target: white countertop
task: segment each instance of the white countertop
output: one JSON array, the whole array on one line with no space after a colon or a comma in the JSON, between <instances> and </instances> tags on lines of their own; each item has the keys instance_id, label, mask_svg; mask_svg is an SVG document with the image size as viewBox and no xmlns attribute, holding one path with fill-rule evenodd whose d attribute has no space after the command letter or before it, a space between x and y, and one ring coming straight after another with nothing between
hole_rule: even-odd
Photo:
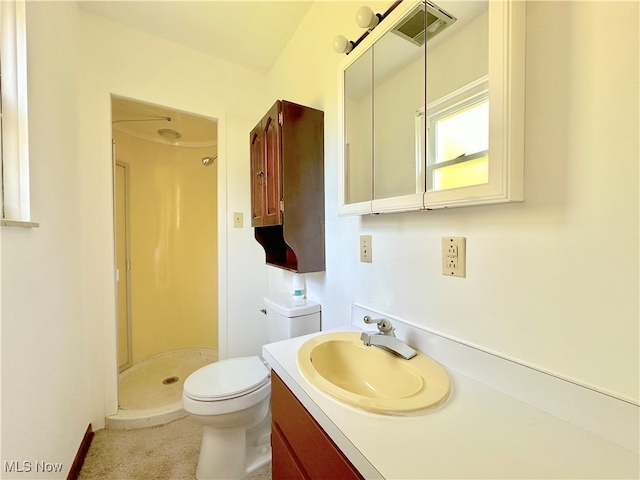
<instances>
[{"instance_id":1,"label":"white countertop","mask_svg":"<svg viewBox=\"0 0 640 480\"><path fill-rule=\"evenodd\" d=\"M607 478L640 478L639 455L634 452L514 398L443 365L450 376L452 393L447 403L438 409L409 416L395 416L375 414L346 405L321 392L304 378L297 367L296 354L299 346L311 337L328 332L322 332L263 346L264 358L365 478L407 479L450 478L466 479L497 478ZM338 330L359 330L354 325L348 325Z\"/></svg>"}]
</instances>

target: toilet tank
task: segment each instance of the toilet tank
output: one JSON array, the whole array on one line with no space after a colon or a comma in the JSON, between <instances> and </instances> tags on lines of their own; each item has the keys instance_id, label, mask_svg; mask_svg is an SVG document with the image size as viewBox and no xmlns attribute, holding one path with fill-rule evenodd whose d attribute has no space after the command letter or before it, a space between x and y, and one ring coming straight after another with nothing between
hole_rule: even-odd
<instances>
[{"instance_id":1,"label":"toilet tank","mask_svg":"<svg viewBox=\"0 0 640 480\"><path fill-rule=\"evenodd\" d=\"M279 341L320 331L321 306L317 303L307 300L301 300L295 299L291 294L284 294L265 297L264 302L267 317L268 339L268 343Z\"/></svg>"}]
</instances>

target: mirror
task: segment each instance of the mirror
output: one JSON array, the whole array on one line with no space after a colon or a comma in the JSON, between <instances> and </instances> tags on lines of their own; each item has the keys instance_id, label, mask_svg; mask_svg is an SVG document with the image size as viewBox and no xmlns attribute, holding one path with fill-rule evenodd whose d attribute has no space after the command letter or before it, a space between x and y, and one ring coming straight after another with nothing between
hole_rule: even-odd
<instances>
[{"instance_id":1,"label":"mirror","mask_svg":"<svg viewBox=\"0 0 640 480\"><path fill-rule=\"evenodd\" d=\"M371 77L373 69L373 50L367 50L344 72L345 126L345 151L344 160L346 173L345 194L346 203L352 204L371 201L373 193L373 161L372 148L373 144L372 115L371 107L373 88Z\"/></svg>"},{"instance_id":2,"label":"mirror","mask_svg":"<svg viewBox=\"0 0 640 480\"><path fill-rule=\"evenodd\" d=\"M425 43L417 42L394 29L383 35L373 46L373 98L374 168L373 199L383 199L420 193L424 191L424 181L417 181L423 162L423 152L416 152L416 116L420 110L424 111L425 99ZM418 24L418 30L423 30L425 11L421 4L409 13L404 24L412 22Z\"/></svg>"},{"instance_id":3,"label":"mirror","mask_svg":"<svg viewBox=\"0 0 640 480\"><path fill-rule=\"evenodd\" d=\"M460 2L440 1L439 5L458 20L453 25L427 44L427 112L424 120L427 132L427 172L426 179L428 192L488 183L488 80L488 1Z\"/></svg>"},{"instance_id":4,"label":"mirror","mask_svg":"<svg viewBox=\"0 0 640 480\"><path fill-rule=\"evenodd\" d=\"M471 205L522 200L524 93L524 2L508 0L498 1L476 1L440 0L437 5L428 1L406 0L398 5L344 60L340 68L340 102L344 153L341 176L341 214L364 214Z\"/></svg>"}]
</instances>

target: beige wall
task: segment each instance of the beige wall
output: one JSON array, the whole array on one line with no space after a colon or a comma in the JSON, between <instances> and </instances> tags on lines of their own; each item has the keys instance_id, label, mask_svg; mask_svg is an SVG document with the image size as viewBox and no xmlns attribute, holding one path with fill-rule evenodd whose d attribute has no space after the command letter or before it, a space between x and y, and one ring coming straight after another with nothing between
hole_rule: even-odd
<instances>
[{"instance_id":1,"label":"beige wall","mask_svg":"<svg viewBox=\"0 0 640 480\"><path fill-rule=\"evenodd\" d=\"M185 348L218 348L217 300L217 163L204 167L200 158L213 155L216 147L196 148L168 146L143 140L115 131L116 159L128 164L130 187L129 205L130 211L132 348L134 364L154 354Z\"/></svg>"}]
</instances>

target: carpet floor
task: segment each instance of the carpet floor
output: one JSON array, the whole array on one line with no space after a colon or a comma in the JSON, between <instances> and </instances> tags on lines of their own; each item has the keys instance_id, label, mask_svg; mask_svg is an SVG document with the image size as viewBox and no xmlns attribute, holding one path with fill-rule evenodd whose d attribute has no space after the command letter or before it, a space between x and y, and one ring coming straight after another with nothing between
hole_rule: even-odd
<instances>
[{"instance_id":1,"label":"carpet floor","mask_svg":"<svg viewBox=\"0 0 640 480\"><path fill-rule=\"evenodd\" d=\"M79 476L79 480L195 480L202 430L202 426L190 418L186 417L167 424L153 427L130 430L104 429L96 431ZM247 479L256 480L271 480L271 465L269 464L250 475Z\"/></svg>"}]
</instances>

